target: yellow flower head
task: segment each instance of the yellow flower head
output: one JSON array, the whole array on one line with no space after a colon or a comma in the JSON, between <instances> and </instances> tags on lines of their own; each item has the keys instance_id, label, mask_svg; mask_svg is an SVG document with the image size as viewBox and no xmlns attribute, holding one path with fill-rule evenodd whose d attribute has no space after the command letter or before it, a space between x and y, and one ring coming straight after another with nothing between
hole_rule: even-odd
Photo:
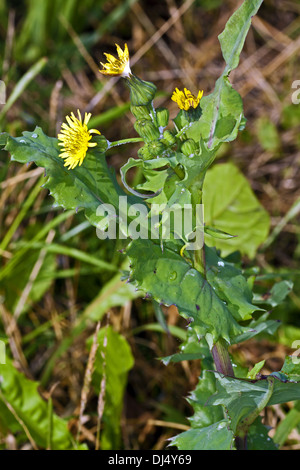
<instances>
[{"instance_id":1,"label":"yellow flower head","mask_svg":"<svg viewBox=\"0 0 300 470\"><path fill-rule=\"evenodd\" d=\"M87 125L91 117L91 113L85 113L84 122L78 109L77 113L79 118L76 118L73 112L68 116L66 118L68 124L64 123L62 125L60 134L58 134L58 138L61 142L57 144L63 147L59 156L65 160L64 166L68 166L68 169L74 169L79 163L79 167L82 164L89 147L94 147L98 144L89 142L92 137L92 134L101 134L98 130L94 129L89 130Z\"/></svg>"},{"instance_id":2,"label":"yellow flower head","mask_svg":"<svg viewBox=\"0 0 300 470\"><path fill-rule=\"evenodd\" d=\"M203 95L203 91L199 91L197 97L192 94L188 89L184 88L184 91L182 91L177 88L176 88L171 98L174 102L176 102L179 108L183 110L187 111L192 107L196 109Z\"/></svg>"},{"instance_id":3,"label":"yellow flower head","mask_svg":"<svg viewBox=\"0 0 300 470\"><path fill-rule=\"evenodd\" d=\"M126 43L124 47L124 52L121 48L117 43L116 45L118 56L116 59L112 54L104 53L108 62L104 64L101 62L103 69L99 70L102 74L115 76L120 75L124 77L128 77L131 73L129 61L129 53L128 48Z\"/></svg>"}]
</instances>

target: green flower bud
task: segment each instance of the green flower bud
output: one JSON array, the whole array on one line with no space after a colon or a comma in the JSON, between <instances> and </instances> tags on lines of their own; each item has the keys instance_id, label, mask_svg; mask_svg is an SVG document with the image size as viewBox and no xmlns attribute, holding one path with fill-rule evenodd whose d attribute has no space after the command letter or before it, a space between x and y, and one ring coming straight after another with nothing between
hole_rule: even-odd
<instances>
[{"instance_id":1,"label":"green flower bud","mask_svg":"<svg viewBox=\"0 0 300 470\"><path fill-rule=\"evenodd\" d=\"M173 146L176 142L176 138L175 137L172 133L171 131L167 130L163 132L163 139L162 139L165 144L169 146Z\"/></svg>"},{"instance_id":2,"label":"green flower bud","mask_svg":"<svg viewBox=\"0 0 300 470\"><path fill-rule=\"evenodd\" d=\"M164 152L166 148L163 143L159 140L155 140L147 144L138 150L138 156L144 160L146 160L158 157Z\"/></svg>"},{"instance_id":3,"label":"green flower bud","mask_svg":"<svg viewBox=\"0 0 300 470\"><path fill-rule=\"evenodd\" d=\"M97 148L96 146L95 150L105 153L108 148L109 147L107 139L102 135L96 135L98 136L94 136L93 140L97 143Z\"/></svg>"},{"instance_id":4,"label":"green flower bud","mask_svg":"<svg viewBox=\"0 0 300 470\"><path fill-rule=\"evenodd\" d=\"M183 143L181 147L181 151L184 155L189 156L196 153L197 149L196 143L192 139L188 139Z\"/></svg>"},{"instance_id":5,"label":"green flower bud","mask_svg":"<svg viewBox=\"0 0 300 470\"><path fill-rule=\"evenodd\" d=\"M149 150L148 145L147 144L139 149L137 153L138 153L139 158L143 159L144 160L148 160L153 158L153 157Z\"/></svg>"},{"instance_id":6,"label":"green flower bud","mask_svg":"<svg viewBox=\"0 0 300 470\"><path fill-rule=\"evenodd\" d=\"M164 144L159 140L158 140L150 142L147 146L149 151L153 157L157 157L161 155L164 151L166 148Z\"/></svg>"},{"instance_id":7,"label":"green flower bud","mask_svg":"<svg viewBox=\"0 0 300 470\"><path fill-rule=\"evenodd\" d=\"M151 103L155 96L156 91L156 87L152 82L144 81L132 74L127 78L125 78L126 82L130 89L130 98L132 106L145 106Z\"/></svg>"},{"instance_id":8,"label":"green flower bud","mask_svg":"<svg viewBox=\"0 0 300 470\"><path fill-rule=\"evenodd\" d=\"M138 134L147 142L155 140L159 138L160 136L159 130L156 128L152 121L145 119L140 119L135 122L134 127Z\"/></svg>"},{"instance_id":9,"label":"green flower bud","mask_svg":"<svg viewBox=\"0 0 300 470\"><path fill-rule=\"evenodd\" d=\"M151 113L152 109L149 105L147 106L133 106L133 104L130 108L132 113L135 117L137 119L145 119L152 120L150 113Z\"/></svg>"},{"instance_id":10,"label":"green flower bud","mask_svg":"<svg viewBox=\"0 0 300 470\"><path fill-rule=\"evenodd\" d=\"M164 108L158 108L156 111L156 115L158 126L164 128L168 125L169 119L169 113L168 109Z\"/></svg>"}]
</instances>

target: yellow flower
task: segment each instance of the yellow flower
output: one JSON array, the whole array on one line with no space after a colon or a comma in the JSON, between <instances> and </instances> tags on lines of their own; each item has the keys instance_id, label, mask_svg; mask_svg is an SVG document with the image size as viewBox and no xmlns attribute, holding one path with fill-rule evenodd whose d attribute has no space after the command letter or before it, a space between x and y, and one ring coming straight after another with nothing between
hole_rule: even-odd
<instances>
[{"instance_id":1,"label":"yellow flower","mask_svg":"<svg viewBox=\"0 0 300 470\"><path fill-rule=\"evenodd\" d=\"M199 91L197 97L191 93L188 89L184 88L184 91L182 91L177 88L176 88L171 98L174 102L176 102L179 108L183 110L187 111L192 107L196 109L203 95L203 91Z\"/></svg>"},{"instance_id":2,"label":"yellow flower","mask_svg":"<svg viewBox=\"0 0 300 470\"><path fill-rule=\"evenodd\" d=\"M126 77L130 76L131 72L129 61L129 53L128 48L126 43L124 47L124 52L121 48L117 43L116 45L118 56L116 59L112 54L104 53L107 59L107 63L103 64L102 62L100 63L104 69L99 70L102 74L115 76L120 75Z\"/></svg>"},{"instance_id":3,"label":"yellow flower","mask_svg":"<svg viewBox=\"0 0 300 470\"><path fill-rule=\"evenodd\" d=\"M61 142L57 144L63 147L59 156L65 160L64 166L68 166L68 169L74 169L77 165L81 166L89 147L94 147L98 144L89 142L92 137L92 134L101 134L98 130L94 129L89 130L87 125L91 117L91 113L85 113L84 122L78 109L77 111L79 119L75 117L74 113L72 111L71 115L66 117L68 125L64 122L62 125L60 134L58 134L58 138Z\"/></svg>"}]
</instances>

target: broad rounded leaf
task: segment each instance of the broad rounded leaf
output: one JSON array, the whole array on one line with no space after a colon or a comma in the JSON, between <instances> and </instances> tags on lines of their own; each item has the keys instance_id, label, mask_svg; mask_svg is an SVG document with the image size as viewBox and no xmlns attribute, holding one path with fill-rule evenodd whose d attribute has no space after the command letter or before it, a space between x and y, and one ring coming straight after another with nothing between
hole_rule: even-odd
<instances>
[{"instance_id":1,"label":"broad rounded leaf","mask_svg":"<svg viewBox=\"0 0 300 470\"><path fill-rule=\"evenodd\" d=\"M7 428L16 430L21 427L18 422L11 413L7 411L6 405L3 399L11 406L18 417L22 420L36 444L41 448L46 449L50 423L48 413L48 404L41 396L38 391L38 383L28 379L13 366L8 358L5 364L0 366L1 386L0 405L4 412L1 412L1 424ZM52 450L70 450L76 448L74 439L68 429L67 422L63 419L54 414L53 417L52 446Z\"/></svg>"},{"instance_id":2,"label":"broad rounded leaf","mask_svg":"<svg viewBox=\"0 0 300 470\"><path fill-rule=\"evenodd\" d=\"M235 236L234 238L228 239L218 239L206 236L206 243L210 246L214 246L221 250L222 256L226 256L235 251L239 251L250 258L254 257L258 248L266 239L268 235L270 226L270 218L267 212L258 201L247 180L235 165L231 163L217 164L212 169L208 170L205 179L203 193L204 215L205 224Z\"/></svg>"}]
</instances>

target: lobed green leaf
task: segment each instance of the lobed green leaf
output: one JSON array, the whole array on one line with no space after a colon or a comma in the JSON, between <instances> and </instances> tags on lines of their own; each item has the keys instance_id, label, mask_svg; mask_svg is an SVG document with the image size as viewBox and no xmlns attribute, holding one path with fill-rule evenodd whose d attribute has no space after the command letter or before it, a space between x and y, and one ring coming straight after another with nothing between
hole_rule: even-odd
<instances>
[{"instance_id":1,"label":"lobed green leaf","mask_svg":"<svg viewBox=\"0 0 300 470\"><path fill-rule=\"evenodd\" d=\"M237 283L241 283L242 287L239 294L231 293L226 284L217 291L214 285L215 279L211 276L211 281L207 280L182 257L178 254L165 246L162 248L149 240L133 240L129 246L127 253L131 263L130 280L139 288L148 293L158 302L167 305L176 304L180 314L192 321L191 325L200 338L210 332L214 342L223 337L229 344L233 338L245 330L237 322L234 316L248 318L249 312L257 309L249 303L249 295L246 285L238 278ZM213 268L213 264L207 264L207 272ZM215 259L208 257L208 263L214 263ZM239 307L235 306L233 302L238 302ZM236 275L240 276L239 272L235 271ZM245 297L243 300L243 288ZM214 266L218 270L218 265Z\"/></svg>"}]
</instances>

